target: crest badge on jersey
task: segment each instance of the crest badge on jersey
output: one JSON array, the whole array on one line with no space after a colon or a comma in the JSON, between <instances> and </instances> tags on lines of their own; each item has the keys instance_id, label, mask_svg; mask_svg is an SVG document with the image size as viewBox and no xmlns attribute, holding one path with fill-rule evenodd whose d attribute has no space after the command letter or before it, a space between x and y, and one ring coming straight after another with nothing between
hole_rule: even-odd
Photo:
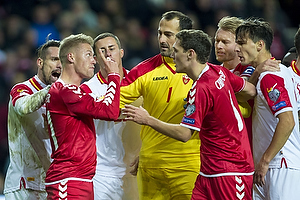
<instances>
[{"instance_id":1,"label":"crest badge on jersey","mask_svg":"<svg viewBox=\"0 0 300 200\"><path fill-rule=\"evenodd\" d=\"M186 109L185 114L186 112L186 116L189 116L195 112L195 106L196 105L192 104L193 105L189 104Z\"/></svg>"},{"instance_id":2,"label":"crest badge on jersey","mask_svg":"<svg viewBox=\"0 0 300 200\"><path fill-rule=\"evenodd\" d=\"M183 75L182 78L184 84L186 85L190 80L190 79L187 75Z\"/></svg>"},{"instance_id":3,"label":"crest badge on jersey","mask_svg":"<svg viewBox=\"0 0 300 200\"><path fill-rule=\"evenodd\" d=\"M271 101L273 101L275 103L278 99L280 95L280 91L278 89L274 89L277 84L277 82L274 86L269 89L267 89L268 95Z\"/></svg>"},{"instance_id":4,"label":"crest badge on jersey","mask_svg":"<svg viewBox=\"0 0 300 200\"><path fill-rule=\"evenodd\" d=\"M280 95L280 91L277 89L275 89L271 91L268 93L268 95L271 101L273 101L275 103L278 99Z\"/></svg>"}]
</instances>

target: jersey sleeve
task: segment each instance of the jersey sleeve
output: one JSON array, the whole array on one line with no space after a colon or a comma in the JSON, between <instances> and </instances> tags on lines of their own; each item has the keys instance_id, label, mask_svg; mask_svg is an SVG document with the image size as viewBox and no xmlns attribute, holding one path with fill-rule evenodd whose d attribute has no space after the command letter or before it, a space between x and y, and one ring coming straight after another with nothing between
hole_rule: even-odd
<instances>
[{"instance_id":1,"label":"jersey sleeve","mask_svg":"<svg viewBox=\"0 0 300 200\"><path fill-rule=\"evenodd\" d=\"M282 77L277 76L273 74L266 74L262 79L260 83L260 88L264 97L265 98L270 109L275 116L286 110L292 110L287 108L292 108L288 92L285 87L284 80Z\"/></svg>"},{"instance_id":2,"label":"jersey sleeve","mask_svg":"<svg viewBox=\"0 0 300 200\"><path fill-rule=\"evenodd\" d=\"M226 70L222 69L226 72L226 75L229 79L231 85L235 93L239 92L243 90L245 86L245 80L242 78L232 73L228 70Z\"/></svg>"},{"instance_id":3,"label":"jersey sleeve","mask_svg":"<svg viewBox=\"0 0 300 200\"><path fill-rule=\"evenodd\" d=\"M50 88L50 86L48 86L41 90L35 93L27 86L22 84L18 85L17 85L12 89L10 94L12 99L12 104L16 113L17 113L22 116L28 114L29 114L37 110L45 103L46 95L47 95Z\"/></svg>"},{"instance_id":4,"label":"jersey sleeve","mask_svg":"<svg viewBox=\"0 0 300 200\"><path fill-rule=\"evenodd\" d=\"M78 87L74 85L67 85L62 89L60 94L70 113L74 115L83 115L90 116L96 119L109 120L111 119L116 120L119 115L120 93L120 77L117 75L108 75L108 86L107 91L103 99L96 98L98 97L92 93L86 93Z\"/></svg>"},{"instance_id":5,"label":"jersey sleeve","mask_svg":"<svg viewBox=\"0 0 300 200\"><path fill-rule=\"evenodd\" d=\"M210 90L205 89L205 87L198 85L198 87L192 87L188 95L188 103L184 116L180 125L189 128L193 130L200 131L201 126L204 118L211 106L211 100L209 92L208 91Z\"/></svg>"},{"instance_id":6,"label":"jersey sleeve","mask_svg":"<svg viewBox=\"0 0 300 200\"><path fill-rule=\"evenodd\" d=\"M86 83L84 83L80 85L81 90L85 93L92 93L91 89L90 88Z\"/></svg>"}]
</instances>

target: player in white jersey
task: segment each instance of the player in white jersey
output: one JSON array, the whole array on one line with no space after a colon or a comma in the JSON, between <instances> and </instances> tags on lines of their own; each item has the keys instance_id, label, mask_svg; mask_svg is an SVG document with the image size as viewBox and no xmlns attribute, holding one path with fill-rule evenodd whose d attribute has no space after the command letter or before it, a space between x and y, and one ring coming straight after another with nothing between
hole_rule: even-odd
<instances>
[{"instance_id":1,"label":"player in white jersey","mask_svg":"<svg viewBox=\"0 0 300 200\"><path fill-rule=\"evenodd\" d=\"M297 122L298 118L296 101L292 79L287 69L284 65L280 64L280 71L276 72L264 72L260 74L256 87L257 91L257 96L255 100L253 118L253 152L255 168L254 181L254 199L277 199L281 200L292 199L294 200L299 199L300 193L299 187L300 181L300 145L299 126ZM273 32L268 22L257 19L249 19L236 29L237 52L242 64L250 64L255 67L271 58L270 48L273 38Z\"/></svg>"},{"instance_id":2,"label":"player in white jersey","mask_svg":"<svg viewBox=\"0 0 300 200\"><path fill-rule=\"evenodd\" d=\"M94 199L97 200L107 199L116 200L122 200L124 192L123 189L123 181L122 179L125 174L126 166L123 160L125 153L122 141L122 132L126 122L122 120L114 121L109 121L94 119L94 121L96 132L96 136L97 158L96 173L93 179L94 189ZM90 80L81 85L82 90L88 93L93 93L99 97L97 98L103 98L107 92L108 82L108 77L106 72L101 65L102 60L98 52L98 49L102 51L107 59L113 60L117 62L119 67L119 73L122 80L127 73L126 69L122 67L122 58L124 54L124 51L121 47L119 39L114 35L110 33L103 33L94 38L94 51L96 55L96 59L100 67L100 71L93 76Z\"/></svg>"},{"instance_id":3,"label":"player in white jersey","mask_svg":"<svg viewBox=\"0 0 300 200\"><path fill-rule=\"evenodd\" d=\"M10 162L6 176L4 190L5 197L10 200L19 199L25 200L46 199L45 182L45 176L50 164L50 157L51 149L49 136L44 123L45 107L44 102L49 89L51 84L57 80L61 72L61 65L58 54L59 41L49 40L39 48L37 62L38 70L37 75L26 81L15 85L10 92L10 96L8 116L8 137L10 157Z\"/></svg>"},{"instance_id":4,"label":"player in white jersey","mask_svg":"<svg viewBox=\"0 0 300 200\"><path fill-rule=\"evenodd\" d=\"M296 60L292 60L289 67L288 68L292 75L295 89L296 94L296 98L298 107L298 114L299 116L300 104L300 59L299 55L300 49L300 28L299 28L295 35L294 39L294 43L296 50L297 57ZM300 123L300 120L299 121Z\"/></svg>"}]
</instances>

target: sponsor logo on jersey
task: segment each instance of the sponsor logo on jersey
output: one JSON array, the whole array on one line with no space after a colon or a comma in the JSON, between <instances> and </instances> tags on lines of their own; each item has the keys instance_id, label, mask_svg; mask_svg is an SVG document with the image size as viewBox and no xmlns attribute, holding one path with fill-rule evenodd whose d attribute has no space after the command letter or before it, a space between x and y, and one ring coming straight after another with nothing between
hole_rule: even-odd
<instances>
[{"instance_id":1,"label":"sponsor logo on jersey","mask_svg":"<svg viewBox=\"0 0 300 200\"><path fill-rule=\"evenodd\" d=\"M184 84L186 85L190 80L190 79L187 75L183 75L182 78Z\"/></svg>"},{"instance_id":2,"label":"sponsor logo on jersey","mask_svg":"<svg viewBox=\"0 0 300 200\"><path fill-rule=\"evenodd\" d=\"M222 70L220 70L219 73L220 74L219 78L215 81L215 85L218 89L222 89L224 87L225 83L224 84L226 76L224 74Z\"/></svg>"},{"instance_id":3,"label":"sponsor logo on jersey","mask_svg":"<svg viewBox=\"0 0 300 200\"><path fill-rule=\"evenodd\" d=\"M195 124L195 119L187 118L188 117L183 117L182 123L183 122L189 124Z\"/></svg>"},{"instance_id":4,"label":"sponsor logo on jersey","mask_svg":"<svg viewBox=\"0 0 300 200\"><path fill-rule=\"evenodd\" d=\"M191 105L189 104L186 109L185 114L186 112L186 116L189 116L195 112L195 105Z\"/></svg>"},{"instance_id":5,"label":"sponsor logo on jersey","mask_svg":"<svg viewBox=\"0 0 300 200\"><path fill-rule=\"evenodd\" d=\"M153 81L167 80L168 80L168 76L163 76L159 77L153 77Z\"/></svg>"},{"instance_id":6,"label":"sponsor logo on jersey","mask_svg":"<svg viewBox=\"0 0 300 200\"><path fill-rule=\"evenodd\" d=\"M268 95L271 101L273 101L275 103L278 99L280 95L280 91L278 89L274 89L277 84L277 82L274 86L269 89L267 88Z\"/></svg>"},{"instance_id":7,"label":"sponsor logo on jersey","mask_svg":"<svg viewBox=\"0 0 300 200\"><path fill-rule=\"evenodd\" d=\"M286 106L286 102L284 101L282 101L272 106L272 110L275 111L276 111L281 108Z\"/></svg>"}]
</instances>

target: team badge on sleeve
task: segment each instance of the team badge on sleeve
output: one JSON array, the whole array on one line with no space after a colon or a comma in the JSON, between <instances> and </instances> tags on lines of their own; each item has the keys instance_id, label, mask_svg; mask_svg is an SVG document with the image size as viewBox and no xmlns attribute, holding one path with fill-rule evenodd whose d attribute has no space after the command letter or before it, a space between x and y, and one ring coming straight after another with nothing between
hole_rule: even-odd
<instances>
[{"instance_id":1,"label":"team badge on sleeve","mask_svg":"<svg viewBox=\"0 0 300 200\"><path fill-rule=\"evenodd\" d=\"M185 112L186 112L186 116L189 116L195 112L195 105L194 104L192 105L188 105Z\"/></svg>"},{"instance_id":2,"label":"team badge on sleeve","mask_svg":"<svg viewBox=\"0 0 300 200\"><path fill-rule=\"evenodd\" d=\"M280 91L278 89L274 89L277 84L277 82L274 86L269 89L267 89L268 95L271 101L273 101L275 103L278 99L280 95Z\"/></svg>"}]
</instances>

